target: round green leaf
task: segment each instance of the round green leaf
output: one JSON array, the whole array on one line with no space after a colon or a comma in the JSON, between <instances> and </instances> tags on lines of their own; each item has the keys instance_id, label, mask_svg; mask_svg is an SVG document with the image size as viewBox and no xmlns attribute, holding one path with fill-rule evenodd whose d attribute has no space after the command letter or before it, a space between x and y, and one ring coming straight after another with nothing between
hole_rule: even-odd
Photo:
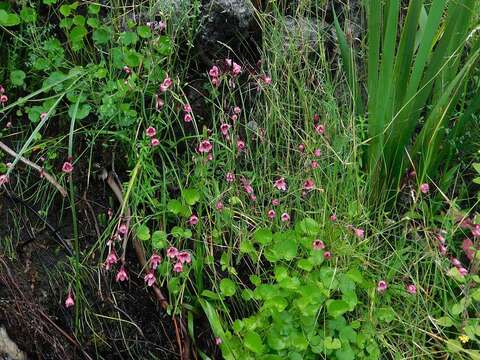
<instances>
[{"instance_id":1,"label":"round green leaf","mask_svg":"<svg viewBox=\"0 0 480 360\"><path fill-rule=\"evenodd\" d=\"M20 16L22 20L26 23L33 22L35 22L37 18L37 14L35 10L32 8L28 7L24 7L20 12Z\"/></svg>"},{"instance_id":2,"label":"round green leaf","mask_svg":"<svg viewBox=\"0 0 480 360\"><path fill-rule=\"evenodd\" d=\"M24 80L26 76L26 74L21 70L15 70L10 73L10 79L13 85L20 86L24 84Z\"/></svg>"},{"instance_id":3,"label":"round green leaf","mask_svg":"<svg viewBox=\"0 0 480 360\"><path fill-rule=\"evenodd\" d=\"M348 303L346 301L342 300L333 300L327 303L327 311L330 316L334 318L335 318L342 315L346 312L349 311L350 307Z\"/></svg>"},{"instance_id":4,"label":"round green leaf","mask_svg":"<svg viewBox=\"0 0 480 360\"><path fill-rule=\"evenodd\" d=\"M149 27L145 25L142 25L137 27L137 32L140 37L145 38L150 38L151 36L151 31Z\"/></svg>"},{"instance_id":5,"label":"round green leaf","mask_svg":"<svg viewBox=\"0 0 480 360\"><path fill-rule=\"evenodd\" d=\"M246 334L246 335L244 339L244 345L251 351L257 354L261 354L264 350L264 346L262 342L262 340L258 333L254 332L255 331L251 331Z\"/></svg>"},{"instance_id":6,"label":"round green leaf","mask_svg":"<svg viewBox=\"0 0 480 360\"><path fill-rule=\"evenodd\" d=\"M224 279L222 279L220 283L220 289L223 295L229 297L234 295L236 291L236 286L234 282L230 279L226 278Z\"/></svg>"},{"instance_id":7,"label":"round green leaf","mask_svg":"<svg viewBox=\"0 0 480 360\"><path fill-rule=\"evenodd\" d=\"M154 231L151 237L152 243L153 248L159 250L164 249L167 245L167 235L164 231L158 230Z\"/></svg>"},{"instance_id":8,"label":"round green leaf","mask_svg":"<svg viewBox=\"0 0 480 360\"><path fill-rule=\"evenodd\" d=\"M150 239L150 232L149 228L145 225L140 225L136 230L136 234L137 238L143 241L145 241Z\"/></svg>"},{"instance_id":9,"label":"round green leaf","mask_svg":"<svg viewBox=\"0 0 480 360\"><path fill-rule=\"evenodd\" d=\"M273 237L272 232L269 228L260 228L255 231L254 236L255 240L262 245L266 245L270 243L271 242Z\"/></svg>"}]
</instances>

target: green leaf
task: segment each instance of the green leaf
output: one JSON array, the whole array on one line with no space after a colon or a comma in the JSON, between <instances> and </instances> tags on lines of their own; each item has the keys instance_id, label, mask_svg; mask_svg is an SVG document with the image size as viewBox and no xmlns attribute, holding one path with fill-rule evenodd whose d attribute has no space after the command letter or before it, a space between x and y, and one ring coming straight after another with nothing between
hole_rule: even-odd
<instances>
[{"instance_id":1,"label":"green leaf","mask_svg":"<svg viewBox=\"0 0 480 360\"><path fill-rule=\"evenodd\" d=\"M177 215L181 212L183 204L182 206L182 204L179 200L175 199L171 200L167 203L167 210L171 212L176 215Z\"/></svg>"},{"instance_id":2,"label":"green leaf","mask_svg":"<svg viewBox=\"0 0 480 360\"><path fill-rule=\"evenodd\" d=\"M140 225L136 230L136 234L137 238L141 240L141 241L145 241L150 239L150 231L147 225Z\"/></svg>"},{"instance_id":3,"label":"green leaf","mask_svg":"<svg viewBox=\"0 0 480 360\"><path fill-rule=\"evenodd\" d=\"M386 308L381 308L377 310L377 314L378 318L380 321L384 321L388 323L394 320L395 318L395 314L394 310L390 307Z\"/></svg>"},{"instance_id":4,"label":"green leaf","mask_svg":"<svg viewBox=\"0 0 480 360\"><path fill-rule=\"evenodd\" d=\"M286 260L291 260L295 258L297 254L298 248L298 247L297 243L295 239L290 237L280 242L275 244L274 249L275 252L282 258Z\"/></svg>"},{"instance_id":5,"label":"green leaf","mask_svg":"<svg viewBox=\"0 0 480 360\"><path fill-rule=\"evenodd\" d=\"M192 205L191 206L197 203L200 199L200 193L197 189L191 188L187 188L189 189L184 189L182 192L182 197L188 205Z\"/></svg>"},{"instance_id":6,"label":"green leaf","mask_svg":"<svg viewBox=\"0 0 480 360\"><path fill-rule=\"evenodd\" d=\"M166 248L167 244L167 235L165 231L157 230L158 231L154 231L151 237L152 243L153 248L159 250Z\"/></svg>"},{"instance_id":7,"label":"green leaf","mask_svg":"<svg viewBox=\"0 0 480 360\"><path fill-rule=\"evenodd\" d=\"M84 26L85 24L85 17L81 15L76 15L73 19L73 24L80 26Z\"/></svg>"},{"instance_id":8,"label":"green leaf","mask_svg":"<svg viewBox=\"0 0 480 360\"><path fill-rule=\"evenodd\" d=\"M142 57L141 54L140 54L134 50L126 50L124 54L124 60L126 65L130 67L137 67L140 65Z\"/></svg>"},{"instance_id":9,"label":"green leaf","mask_svg":"<svg viewBox=\"0 0 480 360\"><path fill-rule=\"evenodd\" d=\"M272 231L268 228L260 228L255 231L254 236L255 240L262 245L266 245L270 243L272 241L273 237Z\"/></svg>"},{"instance_id":10,"label":"green leaf","mask_svg":"<svg viewBox=\"0 0 480 360\"><path fill-rule=\"evenodd\" d=\"M109 42L111 38L111 31L109 27L105 26L101 26L93 31L92 39L97 45L101 45L105 44Z\"/></svg>"},{"instance_id":11,"label":"green leaf","mask_svg":"<svg viewBox=\"0 0 480 360\"><path fill-rule=\"evenodd\" d=\"M244 341L244 345L251 351L257 354L261 354L264 350L264 346L261 338L258 333L257 333L253 331L249 331L245 336Z\"/></svg>"},{"instance_id":12,"label":"green leaf","mask_svg":"<svg viewBox=\"0 0 480 360\"><path fill-rule=\"evenodd\" d=\"M335 318L342 315L348 311L349 311L350 307L348 303L346 301L342 300L332 300L328 302L327 303L327 310L328 314L334 318Z\"/></svg>"},{"instance_id":13,"label":"green leaf","mask_svg":"<svg viewBox=\"0 0 480 360\"><path fill-rule=\"evenodd\" d=\"M297 266L298 267L301 269L306 271L309 272L313 269L313 262L310 258L308 259L302 259L298 261Z\"/></svg>"},{"instance_id":14,"label":"green leaf","mask_svg":"<svg viewBox=\"0 0 480 360\"><path fill-rule=\"evenodd\" d=\"M337 338L333 339L333 338L329 336L330 337L325 337L324 342L324 347L328 350L333 350L340 349L342 344L341 345L341 341Z\"/></svg>"},{"instance_id":15,"label":"green leaf","mask_svg":"<svg viewBox=\"0 0 480 360\"><path fill-rule=\"evenodd\" d=\"M165 35L158 37L156 44L156 48L158 52L162 55L167 56L171 54L172 52L172 46L171 41L169 37Z\"/></svg>"},{"instance_id":16,"label":"green leaf","mask_svg":"<svg viewBox=\"0 0 480 360\"><path fill-rule=\"evenodd\" d=\"M88 13L94 15L95 15L99 14L100 10L100 5L98 4L93 3L88 5Z\"/></svg>"},{"instance_id":17,"label":"green leaf","mask_svg":"<svg viewBox=\"0 0 480 360\"><path fill-rule=\"evenodd\" d=\"M100 27L100 23L99 19L95 18L88 18L87 20L87 24L91 27L95 29Z\"/></svg>"},{"instance_id":18,"label":"green leaf","mask_svg":"<svg viewBox=\"0 0 480 360\"><path fill-rule=\"evenodd\" d=\"M464 311L465 307L464 302L459 302L461 303L456 303L452 305L451 310L451 314L454 315L458 315L462 313Z\"/></svg>"},{"instance_id":19,"label":"green leaf","mask_svg":"<svg viewBox=\"0 0 480 360\"><path fill-rule=\"evenodd\" d=\"M474 300L476 301L480 301L480 287L477 288L473 291L472 291L471 295Z\"/></svg>"},{"instance_id":20,"label":"green leaf","mask_svg":"<svg viewBox=\"0 0 480 360\"><path fill-rule=\"evenodd\" d=\"M146 39L151 37L151 31L149 27L145 25L142 25L137 27L137 32L140 37Z\"/></svg>"},{"instance_id":21,"label":"green leaf","mask_svg":"<svg viewBox=\"0 0 480 360\"><path fill-rule=\"evenodd\" d=\"M138 37L136 33L132 32L123 32L120 36L120 40L122 44L127 46L132 45L133 45L138 41Z\"/></svg>"},{"instance_id":22,"label":"green leaf","mask_svg":"<svg viewBox=\"0 0 480 360\"><path fill-rule=\"evenodd\" d=\"M301 235L314 236L316 236L320 231L320 226L314 219L310 218L306 218L297 224L296 229Z\"/></svg>"},{"instance_id":23,"label":"green leaf","mask_svg":"<svg viewBox=\"0 0 480 360\"><path fill-rule=\"evenodd\" d=\"M17 15L13 13L7 13L4 9L0 10L0 26L8 27L11 26L15 26L19 24L20 24L20 17Z\"/></svg>"},{"instance_id":24,"label":"green leaf","mask_svg":"<svg viewBox=\"0 0 480 360\"><path fill-rule=\"evenodd\" d=\"M10 73L10 79L13 85L20 86L24 84L24 80L26 76L26 74L21 70L15 70Z\"/></svg>"},{"instance_id":25,"label":"green leaf","mask_svg":"<svg viewBox=\"0 0 480 360\"><path fill-rule=\"evenodd\" d=\"M22 20L26 23L35 22L37 18L37 14L35 10L35 9L28 7L24 7L20 12L20 16Z\"/></svg>"},{"instance_id":26,"label":"green leaf","mask_svg":"<svg viewBox=\"0 0 480 360\"><path fill-rule=\"evenodd\" d=\"M89 115L91 108L91 106L87 104L80 104L77 110L75 104L71 104L68 111L69 116L73 119L74 115L76 120L81 120L85 118ZM76 114L74 113L75 111L76 109Z\"/></svg>"},{"instance_id":27,"label":"green leaf","mask_svg":"<svg viewBox=\"0 0 480 360\"><path fill-rule=\"evenodd\" d=\"M463 347L459 341L451 339L448 339L446 344L447 348L448 351L452 353L458 353L462 351L463 349Z\"/></svg>"},{"instance_id":28,"label":"green leaf","mask_svg":"<svg viewBox=\"0 0 480 360\"><path fill-rule=\"evenodd\" d=\"M76 25L78 26L74 26L70 33L70 38L72 42L77 43L82 42L84 37L87 35L87 29L82 25Z\"/></svg>"},{"instance_id":29,"label":"green leaf","mask_svg":"<svg viewBox=\"0 0 480 360\"><path fill-rule=\"evenodd\" d=\"M220 283L220 289L223 295L229 297L234 295L236 291L236 286L234 282L230 279L226 278L224 279L222 279Z\"/></svg>"},{"instance_id":30,"label":"green leaf","mask_svg":"<svg viewBox=\"0 0 480 360\"><path fill-rule=\"evenodd\" d=\"M57 0L43 0L43 4L47 5L51 5L56 4Z\"/></svg>"}]
</instances>

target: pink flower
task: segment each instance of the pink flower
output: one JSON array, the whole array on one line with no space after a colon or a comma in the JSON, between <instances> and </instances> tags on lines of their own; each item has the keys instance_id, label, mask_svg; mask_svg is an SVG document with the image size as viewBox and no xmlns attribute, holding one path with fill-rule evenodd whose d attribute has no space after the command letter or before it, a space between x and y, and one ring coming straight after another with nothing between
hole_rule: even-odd
<instances>
[{"instance_id":1,"label":"pink flower","mask_svg":"<svg viewBox=\"0 0 480 360\"><path fill-rule=\"evenodd\" d=\"M7 175L6 174L2 174L1 176L0 174L0 186L5 184L9 182L9 179Z\"/></svg>"},{"instance_id":2,"label":"pink flower","mask_svg":"<svg viewBox=\"0 0 480 360\"><path fill-rule=\"evenodd\" d=\"M192 108L191 107L188 103L184 105L183 108L184 112L189 113L193 112L192 111Z\"/></svg>"},{"instance_id":3,"label":"pink flower","mask_svg":"<svg viewBox=\"0 0 480 360\"><path fill-rule=\"evenodd\" d=\"M359 228L355 228L354 230L355 236L359 237L357 238L363 239L364 237L364 230Z\"/></svg>"},{"instance_id":4,"label":"pink flower","mask_svg":"<svg viewBox=\"0 0 480 360\"><path fill-rule=\"evenodd\" d=\"M208 153L207 157L207 161L212 161L213 160L213 156L212 153Z\"/></svg>"},{"instance_id":5,"label":"pink flower","mask_svg":"<svg viewBox=\"0 0 480 360\"><path fill-rule=\"evenodd\" d=\"M317 169L319 166L318 162L316 160L312 160L311 163L311 168L313 169Z\"/></svg>"},{"instance_id":6,"label":"pink flower","mask_svg":"<svg viewBox=\"0 0 480 360\"><path fill-rule=\"evenodd\" d=\"M147 285L147 286L151 287L156 281L155 275L154 275L153 271L151 271L147 273L147 274L144 278L144 280Z\"/></svg>"},{"instance_id":7,"label":"pink flower","mask_svg":"<svg viewBox=\"0 0 480 360\"><path fill-rule=\"evenodd\" d=\"M219 86L221 82L220 78L215 78L217 77L211 79L212 84L214 87L218 87Z\"/></svg>"},{"instance_id":8,"label":"pink flower","mask_svg":"<svg viewBox=\"0 0 480 360\"><path fill-rule=\"evenodd\" d=\"M284 222L288 222L290 220L290 216L289 214L285 212L285 214L284 212L281 216L281 221Z\"/></svg>"},{"instance_id":9,"label":"pink flower","mask_svg":"<svg viewBox=\"0 0 480 360\"><path fill-rule=\"evenodd\" d=\"M377 287L377 291L380 293L382 293L386 291L388 287L388 285L386 281L382 280L381 279L378 283Z\"/></svg>"},{"instance_id":10,"label":"pink flower","mask_svg":"<svg viewBox=\"0 0 480 360\"><path fill-rule=\"evenodd\" d=\"M314 124L317 124L320 118L319 114L315 113L313 117L313 120Z\"/></svg>"},{"instance_id":11,"label":"pink flower","mask_svg":"<svg viewBox=\"0 0 480 360\"><path fill-rule=\"evenodd\" d=\"M191 226L193 226L197 224L199 219L198 218L195 214L192 214L189 219L188 222Z\"/></svg>"},{"instance_id":12,"label":"pink flower","mask_svg":"<svg viewBox=\"0 0 480 360\"><path fill-rule=\"evenodd\" d=\"M230 59L226 59L226 62L229 67L231 67L231 71L233 76L238 76L242 71L242 70L241 66Z\"/></svg>"},{"instance_id":13,"label":"pink flower","mask_svg":"<svg viewBox=\"0 0 480 360\"><path fill-rule=\"evenodd\" d=\"M445 239L443 235L439 234L438 235L437 233L436 238L440 243L445 244Z\"/></svg>"},{"instance_id":14,"label":"pink flower","mask_svg":"<svg viewBox=\"0 0 480 360\"><path fill-rule=\"evenodd\" d=\"M166 22L162 21L158 21L155 26L155 30L158 30L160 32L164 31L166 27Z\"/></svg>"},{"instance_id":15,"label":"pink flower","mask_svg":"<svg viewBox=\"0 0 480 360\"><path fill-rule=\"evenodd\" d=\"M238 115L236 114L232 114L230 117L234 124L237 120L238 118Z\"/></svg>"},{"instance_id":16,"label":"pink flower","mask_svg":"<svg viewBox=\"0 0 480 360\"><path fill-rule=\"evenodd\" d=\"M5 91L4 87L1 85L0 86L0 95L2 95Z\"/></svg>"},{"instance_id":17,"label":"pink flower","mask_svg":"<svg viewBox=\"0 0 480 360\"><path fill-rule=\"evenodd\" d=\"M465 254L470 261L472 261L474 257L475 253L474 243L469 239L467 238L466 240L465 238L462 244L462 249L463 249Z\"/></svg>"},{"instance_id":18,"label":"pink flower","mask_svg":"<svg viewBox=\"0 0 480 360\"><path fill-rule=\"evenodd\" d=\"M131 74L131 70L128 66L124 66L123 69L125 73L129 75Z\"/></svg>"},{"instance_id":19,"label":"pink flower","mask_svg":"<svg viewBox=\"0 0 480 360\"><path fill-rule=\"evenodd\" d=\"M285 180L283 177L278 179L274 182L274 188L275 186L278 190L285 191L287 190L287 185Z\"/></svg>"},{"instance_id":20,"label":"pink flower","mask_svg":"<svg viewBox=\"0 0 480 360\"><path fill-rule=\"evenodd\" d=\"M316 157L320 157L321 155L321 150L320 149L316 149L314 152L314 154Z\"/></svg>"},{"instance_id":21,"label":"pink flower","mask_svg":"<svg viewBox=\"0 0 480 360\"><path fill-rule=\"evenodd\" d=\"M317 239L313 241L312 245L314 250L321 250L325 248L325 245L323 241L319 239Z\"/></svg>"},{"instance_id":22,"label":"pink flower","mask_svg":"<svg viewBox=\"0 0 480 360\"><path fill-rule=\"evenodd\" d=\"M126 235L128 231L128 226L124 223L120 224L120 225L118 229L118 233L121 235Z\"/></svg>"},{"instance_id":23,"label":"pink flower","mask_svg":"<svg viewBox=\"0 0 480 360\"><path fill-rule=\"evenodd\" d=\"M4 104L8 102L8 98L7 96L3 94L3 95L0 96L0 103Z\"/></svg>"},{"instance_id":24,"label":"pink flower","mask_svg":"<svg viewBox=\"0 0 480 360\"><path fill-rule=\"evenodd\" d=\"M480 237L480 225L477 224L472 227L471 232L472 236L476 237Z\"/></svg>"},{"instance_id":25,"label":"pink flower","mask_svg":"<svg viewBox=\"0 0 480 360\"><path fill-rule=\"evenodd\" d=\"M153 127L151 126L146 129L146 133L147 137L153 138L156 134L156 129Z\"/></svg>"},{"instance_id":26,"label":"pink flower","mask_svg":"<svg viewBox=\"0 0 480 360\"><path fill-rule=\"evenodd\" d=\"M157 111L160 111L164 105L164 102L162 98L158 95L155 96L156 101L155 102L155 106Z\"/></svg>"},{"instance_id":27,"label":"pink flower","mask_svg":"<svg viewBox=\"0 0 480 360\"><path fill-rule=\"evenodd\" d=\"M224 123L220 125L220 129L221 133L225 136L228 136L228 132L231 127L231 125L226 123Z\"/></svg>"},{"instance_id":28,"label":"pink flower","mask_svg":"<svg viewBox=\"0 0 480 360\"><path fill-rule=\"evenodd\" d=\"M325 130L325 126L322 124L317 124L319 125L315 125L314 128L317 133L321 135L324 134Z\"/></svg>"},{"instance_id":29,"label":"pink flower","mask_svg":"<svg viewBox=\"0 0 480 360\"><path fill-rule=\"evenodd\" d=\"M164 80L160 86L160 91L163 92L167 91L169 87L173 84L173 81L167 76Z\"/></svg>"},{"instance_id":30,"label":"pink flower","mask_svg":"<svg viewBox=\"0 0 480 360\"><path fill-rule=\"evenodd\" d=\"M250 198L252 201L256 201L257 199L256 195L252 193L251 195L250 193Z\"/></svg>"},{"instance_id":31,"label":"pink flower","mask_svg":"<svg viewBox=\"0 0 480 360\"><path fill-rule=\"evenodd\" d=\"M308 191L313 189L315 188L315 184L313 180L311 179L307 179L304 183L304 189Z\"/></svg>"},{"instance_id":32,"label":"pink flower","mask_svg":"<svg viewBox=\"0 0 480 360\"><path fill-rule=\"evenodd\" d=\"M65 301L65 307L68 308L73 307L75 303L71 293L71 291L69 291L68 295Z\"/></svg>"},{"instance_id":33,"label":"pink flower","mask_svg":"<svg viewBox=\"0 0 480 360\"><path fill-rule=\"evenodd\" d=\"M215 208L219 211L223 210L224 206L222 201L218 201L215 206L217 207Z\"/></svg>"},{"instance_id":34,"label":"pink flower","mask_svg":"<svg viewBox=\"0 0 480 360\"><path fill-rule=\"evenodd\" d=\"M428 183L424 183L420 185L420 190L423 194L427 194L429 191L429 185Z\"/></svg>"},{"instance_id":35,"label":"pink flower","mask_svg":"<svg viewBox=\"0 0 480 360\"><path fill-rule=\"evenodd\" d=\"M241 140L237 140L237 148L239 152L245 149L245 142Z\"/></svg>"},{"instance_id":36,"label":"pink flower","mask_svg":"<svg viewBox=\"0 0 480 360\"><path fill-rule=\"evenodd\" d=\"M65 173L71 173L73 170L73 165L69 162L67 161L66 163L65 161L62 167L62 171Z\"/></svg>"},{"instance_id":37,"label":"pink flower","mask_svg":"<svg viewBox=\"0 0 480 360\"><path fill-rule=\"evenodd\" d=\"M332 214L330 217L330 219L333 223L334 222L338 219L337 218L336 214Z\"/></svg>"},{"instance_id":38,"label":"pink flower","mask_svg":"<svg viewBox=\"0 0 480 360\"><path fill-rule=\"evenodd\" d=\"M177 254L177 259L181 264L186 263L190 264L191 262L191 256L189 252L187 251L182 251Z\"/></svg>"},{"instance_id":39,"label":"pink flower","mask_svg":"<svg viewBox=\"0 0 480 360\"><path fill-rule=\"evenodd\" d=\"M222 344L222 341L220 337L215 337L215 343L217 346Z\"/></svg>"},{"instance_id":40,"label":"pink flower","mask_svg":"<svg viewBox=\"0 0 480 360\"><path fill-rule=\"evenodd\" d=\"M199 143L198 151L201 153L207 153L211 151L212 149L212 145L209 140L204 140Z\"/></svg>"},{"instance_id":41,"label":"pink flower","mask_svg":"<svg viewBox=\"0 0 480 360\"><path fill-rule=\"evenodd\" d=\"M158 146L160 143L160 141L156 138L151 138L150 143L151 146L154 147Z\"/></svg>"},{"instance_id":42,"label":"pink flower","mask_svg":"<svg viewBox=\"0 0 480 360\"><path fill-rule=\"evenodd\" d=\"M169 247L167 250L166 254L168 255L166 256L172 259L174 258L178 255L178 251L177 248L173 247Z\"/></svg>"},{"instance_id":43,"label":"pink flower","mask_svg":"<svg viewBox=\"0 0 480 360\"><path fill-rule=\"evenodd\" d=\"M40 118L42 121L47 117L48 113L47 112L43 112L40 114Z\"/></svg>"},{"instance_id":44,"label":"pink flower","mask_svg":"<svg viewBox=\"0 0 480 360\"><path fill-rule=\"evenodd\" d=\"M238 115L241 113L241 108L237 106L235 106L233 110L234 113Z\"/></svg>"},{"instance_id":45,"label":"pink flower","mask_svg":"<svg viewBox=\"0 0 480 360\"><path fill-rule=\"evenodd\" d=\"M218 67L214 65L209 71L209 73L210 77L214 78L218 78L219 76L219 71Z\"/></svg>"},{"instance_id":46,"label":"pink flower","mask_svg":"<svg viewBox=\"0 0 480 360\"><path fill-rule=\"evenodd\" d=\"M468 270L466 268L462 267L458 268L458 269L461 276L464 276L468 274Z\"/></svg>"},{"instance_id":47,"label":"pink flower","mask_svg":"<svg viewBox=\"0 0 480 360\"><path fill-rule=\"evenodd\" d=\"M188 123L192 121L193 118L191 114L189 113L185 113L184 116L184 122Z\"/></svg>"},{"instance_id":48,"label":"pink flower","mask_svg":"<svg viewBox=\"0 0 480 360\"><path fill-rule=\"evenodd\" d=\"M304 144L300 144L298 147L299 151L303 153L305 149L305 145Z\"/></svg>"},{"instance_id":49,"label":"pink flower","mask_svg":"<svg viewBox=\"0 0 480 360\"><path fill-rule=\"evenodd\" d=\"M229 171L226 175L226 181L230 183L231 183L235 181L235 177L234 173L230 172Z\"/></svg>"},{"instance_id":50,"label":"pink flower","mask_svg":"<svg viewBox=\"0 0 480 360\"><path fill-rule=\"evenodd\" d=\"M276 214L275 210L272 209L268 211L267 214L268 218L270 219L274 219L276 215Z\"/></svg>"},{"instance_id":51,"label":"pink flower","mask_svg":"<svg viewBox=\"0 0 480 360\"><path fill-rule=\"evenodd\" d=\"M273 206L278 206L280 204L280 200L278 199L272 199L271 203L272 203Z\"/></svg>"},{"instance_id":52,"label":"pink flower","mask_svg":"<svg viewBox=\"0 0 480 360\"><path fill-rule=\"evenodd\" d=\"M267 85L269 85L273 82L272 81L271 77L270 77L266 75L265 74L262 78L263 82Z\"/></svg>"},{"instance_id":53,"label":"pink flower","mask_svg":"<svg viewBox=\"0 0 480 360\"><path fill-rule=\"evenodd\" d=\"M149 261L151 267L154 271L158 266L159 264L162 260L161 256L155 253L153 253L150 258Z\"/></svg>"},{"instance_id":54,"label":"pink flower","mask_svg":"<svg viewBox=\"0 0 480 360\"><path fill-rule=\"evenodd\" d=\"M417 291L417 289L415 285L414 284L410 284L406 286L406 288L407 292L413 295L415 295Z\"/></svg>"},{"instance_id":55,"label":"pink flower","mask_svg":"<svg viewBox=\"0 0 480 360\"><path fill-rule=\"evenodd\" d=\"M181 262L178 262L174 264L173 271L178 273L182 272L183 268L183 266Z\"/></svg>"},{"instance_id":56,"label":"pink flower","mask_svg":"<svg viewBox=\"0 0 480 360\"><path fill-rule=\"evenodd\" d=\"M122 282L126 280L128 280L128 275L123 265L122 265L116 276L116 281L118 282Z\"/></svg>"},{"instance_id":57,"label":"pink flower","mask_svg":"<svg viewBox=\"0 0 480 360\"><path fill-rule=\"evenodd\" d=\"M325 251L323 254L324 259L326 260L330 260L332 256L330 251Z\"/></svg>"},{"instance_id":58,"label":"pink flower","mask_svg":"<svg viewBox=\"0 0 480 360\"><path fill-rule=\"evenodd\" d=\"M462 267L462 266L461 262L457 259L458 258L452 257L450 261L451 261L452 265L453 265L458 268L458 267Z\"/></svg>"},{"instance_id":59,"label":"pink flower","mask_svg":"<svg viewBox=\"0 0 480 360\"><path fill-rule=\"evenodd\" d=\"M106 259L105 263L105 267L107 270L111 270L110 269L113 265L117 263L118 259L114 250L111 250L109 254Z\"/></svg>"},{"instance_id":60,"label":"pink flower","mask_svg":"<svg viewBox=\"0 0 480 360\"><path fill-rule=\"evenodd\" d=\"M445 256L446 256L447 252L447 247L445 245L441 244L440 245L439 243L438 248L440 255Z\"/></svg>"}]
</instances>

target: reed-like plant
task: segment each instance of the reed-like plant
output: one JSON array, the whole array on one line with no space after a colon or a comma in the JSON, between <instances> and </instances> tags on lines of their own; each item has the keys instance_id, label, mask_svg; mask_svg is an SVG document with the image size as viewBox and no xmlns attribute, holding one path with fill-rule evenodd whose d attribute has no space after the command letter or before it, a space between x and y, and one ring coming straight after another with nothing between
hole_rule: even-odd
<instances>
[{"instance_id":1,"label":"reed-like plant","mask_svg":"<svg viewBox=\"0 0 480 360\"><path fill-rule=\"evenodd\" d=\"M366 37L368 49L366 90L367 98L363 99L359 88L352 49L348 45L338 23L336 27L347 80L352 93L357 114L368 118L368 135L367 168L374 198L394 195L407 169L415 170L419 182L435 179L442 180L438 173L439 166L447 159L446 166L451 167L453 136L460 136L465 125L480 106L479 98L472 95L466 86L480 56L479 41L475 34L478 29L475 16L475 0L458 1L454 0L409 0L407 8L402 8L402 0L365 0L368 25Z\"/></svg>"}]
</instances>

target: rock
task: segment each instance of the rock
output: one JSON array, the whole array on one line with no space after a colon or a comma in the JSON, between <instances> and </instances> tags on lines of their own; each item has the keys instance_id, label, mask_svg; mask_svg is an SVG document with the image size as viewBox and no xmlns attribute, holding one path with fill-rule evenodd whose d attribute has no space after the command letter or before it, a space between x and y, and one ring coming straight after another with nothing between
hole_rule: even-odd
<instances>
[{"instance_id":1,"label":"rock","mask_svg":"<svg viewBox=\"0 0 480 360\"><path fill-rule=\"evenodd\" d=\"M316 19L304 18L305 17L298 18L294 18L290 16L287 16L284 21L286 35L289 43L295 43L299 49L305 49L316 50L323 39L321 34L325 32L325 24L322 22L317 22Z\"/></svg>"},{"instance_id":2,"label":"rock","mask_svg":"<svg viewBox=\"0 0 480 360\"><path fill-rule=\"evenodd\" d=\"M233 51L234 54L241 58L256 49L256 44L260 37L260 30L254 16L255 10L253 6L249 0L211 0L204 4L203 9L202 27L200 31L199 40L199 47L203 53L204 61L211 62L225 57Z\"/></svg>"},{"instance_id":3,"label":"rock","mask_svg":"<svg viewBox=\"0 0 480 360\"><path fill-rule=\"evenodd\" d=\"M2 325L0 328L0 358L8 360L26 360L27 358L26 356L18 347L9 337L5 329Z\"/></svg>"}]
</instances>

